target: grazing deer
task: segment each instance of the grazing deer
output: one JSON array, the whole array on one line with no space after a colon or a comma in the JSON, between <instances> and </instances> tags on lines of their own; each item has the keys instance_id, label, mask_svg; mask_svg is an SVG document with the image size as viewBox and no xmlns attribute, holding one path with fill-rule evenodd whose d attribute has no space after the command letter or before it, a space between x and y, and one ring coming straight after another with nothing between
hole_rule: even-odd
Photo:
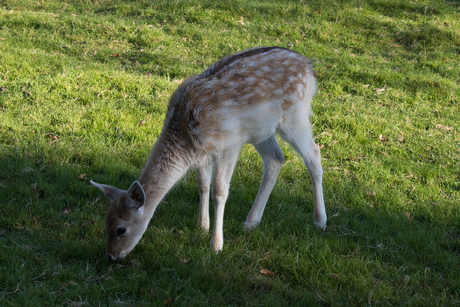
<instances>
[{"instance_id":1,"label":"grazing deer","mask_svg":"<svg viewBox=\"0 0 460 307\"><path fill-rule=\"evenodd\" d=\"M312 179L314 195L314 221L316 226L325 229L327 220L322 191L322 171L319 148L313 139L309 120L311 102L316 89L316 80L312 65L308 59L291 50L279 47L260 47L241 52L222 59L200 74L186 79L178 88L171 97L162 131L138 180L126 191L91 181L93 185L99 188L112 202L105 219L105 223L108 234L106 255L109 260L122 259L134 248L143 234L159 203L168 191L190 168L195 166L200 197L199 226L205 231L209 231L209 196L212 171L215 166L212 197L215 208L214 226L211 245L216 253L223 249L223 219L230 181L241 147L246 143L252 143L263 159L263 175L260 189L244 224L245 229L251 229L260 223L269 196L285 159L275 137L276 131L301 155Z\"/></svg>"}]
</instances>

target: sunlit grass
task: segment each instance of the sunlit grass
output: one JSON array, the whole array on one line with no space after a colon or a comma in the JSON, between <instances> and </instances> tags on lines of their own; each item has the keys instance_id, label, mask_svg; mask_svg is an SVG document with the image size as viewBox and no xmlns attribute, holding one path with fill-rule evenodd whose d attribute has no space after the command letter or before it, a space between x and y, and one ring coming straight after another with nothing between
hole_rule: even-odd
<instances>
[{"instance_id":1,"label":"sunlit grass","mask_svg":"<svg viewBox=\"0 0 460 307\"><path fill-rule=\"evenodd\" d=\"M246 306L371 305L453 305L459 302L460 259L459 168L460 148L459 121L460 30L458 5L440 1L378 1L367 2L211 1L3 1L0 7L0 300L2 306L33 305L173 305L188 306L221 305ZM323 158L325 200L329 219L325 233L314 228L311 182L300 158L280 139L286 160L259 227L251 232L243 232L242 225L256 195L262 174L262 162L252 146L244 146L233 178L225 216L223 252L215 256L209 246L210 236L201 233L196 226L199 198L193 170L165 197L140 243L124 261L108 264L104 258L105 232L103 219L109 202L88 183L90 179L126 189L138 176L159 133L170 95L182 80L229 54L259 45L288 47L312 59L318 79L318 90L313 103L313 127Z\"/></svg>"}]
</instances>

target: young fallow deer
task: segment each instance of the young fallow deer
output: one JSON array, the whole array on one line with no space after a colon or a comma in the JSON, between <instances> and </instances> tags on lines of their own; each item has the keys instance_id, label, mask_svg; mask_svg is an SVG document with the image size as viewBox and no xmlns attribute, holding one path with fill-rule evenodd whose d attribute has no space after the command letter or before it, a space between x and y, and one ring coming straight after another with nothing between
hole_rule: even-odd
<instances>
[{"instance_id":1,"label":"young fallow deer","mask_svg":"<svg viewBox=\"0 0 460 307\"><path fill-rule=\"evenodd\" d=\"M162 131L138 180L126 191L91 181L93 185L99 188L112 202L105 219L106 228L108 233L106 255L109 260L122 259L134 248L143 234L159 203L168 191L190 168L195 166L200 197L199 226L205 231L209 231L209 194L213 166L215 167L212 197L215 208L214 226L211 245L216 253L223 249L223 215L231 178L241 147L246 143L252 143L263 159L263 175L260 189L244 224L245 229L251 229L260 223L269 196L285 159L275 137L276 130L300 154L312 179L314 198L314 221L316 226L325 229L327 220L322 189L322 171L319 148L313 139L309 120L311 102L316 89L316 80L312 65L308 59L291 50L279 47L260 47L241 52L222 59L200 74L186 79L171 97Z\"/></svg>"}]
</instances>

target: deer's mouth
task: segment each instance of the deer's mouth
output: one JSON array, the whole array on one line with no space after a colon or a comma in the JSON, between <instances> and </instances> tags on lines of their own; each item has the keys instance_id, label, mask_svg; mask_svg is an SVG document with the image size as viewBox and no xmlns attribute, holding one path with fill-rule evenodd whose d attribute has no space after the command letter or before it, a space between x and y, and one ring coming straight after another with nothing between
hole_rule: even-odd
<instances>
[{"instance_id":1,"label":"deer's mouth","mask_svg":"<svg viewBox=\"0 0 460 307\"><path fill-rule=\"evenodd\" d=\"M106 253L106 257L108 261L110 261L123 260L129 252L128 250L128 252L124 251L126 252L121 252L118 256L113 253L107 252Z\"/></svg>"}]
</instances>

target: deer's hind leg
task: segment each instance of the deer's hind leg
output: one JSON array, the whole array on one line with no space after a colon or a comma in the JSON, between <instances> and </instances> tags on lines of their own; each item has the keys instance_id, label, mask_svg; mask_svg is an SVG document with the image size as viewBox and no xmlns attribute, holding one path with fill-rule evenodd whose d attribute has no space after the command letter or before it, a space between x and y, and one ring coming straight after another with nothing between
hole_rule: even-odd
<instances>
[{"instance_id":1,"label":"deer's hind leg","mask_svg":"<svg viewBox=\"0 0 460 307\"><path fill-rule=\"evenodd\" d=\"M200 166L196 169L197 183L199 191L200 199L200 204L198 224L201 229L205 232L208 232L210 227L209 208L209 198L210 186L212 178L212 163L207 164L209 165Z\"/></svg>"},{"instance_id":2,"label":"deer's hind leg","mask_svg":"<svg viewBox=\"0 0 460 307\"><path fill-rule=\"evenodd\" d=\"M260 223L266 204L277 179L277 177L284 161L284 156L282 151L276 141L275 135L272 135L263 142L253 145L261 156L263 161L263 173L262 182L257 196L244 224L244 228L249 230L255 227Z\"/></svg>"},{"instance_id":3,"label":"deer's hind leg","mask_svg":"<svg viewBox=\"0 0 460 307\"><path fill-rule=\"evenodd\" d=\"M327 217L324 202L322 184L322 176L323 172L321 164L320 149L313 139L308 116L301 116L300 113L296 113L299 115L294 116L280 127L279 131L281 135L300 155L303 159L312 180L314 199L314 222L316 226L324 230L326 226Z\"/></svg>"}]
</instances>

